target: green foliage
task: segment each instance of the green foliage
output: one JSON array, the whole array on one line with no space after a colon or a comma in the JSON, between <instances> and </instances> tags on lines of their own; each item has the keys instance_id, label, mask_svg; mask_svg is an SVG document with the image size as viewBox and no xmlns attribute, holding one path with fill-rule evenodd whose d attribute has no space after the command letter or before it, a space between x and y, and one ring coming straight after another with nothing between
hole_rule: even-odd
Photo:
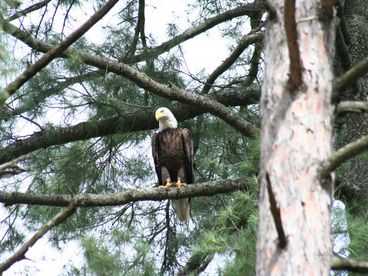
<instances>
[{"instance_id":1,"label":"green foliage","mask_svg":"<svg viewBox=\"0 0 368 276\"><path fill-rule=\"evenodd\" d=\"M109 240L101 238L97 238L89 236L81 239L81 244L87 263L83 266L78 268L76 267L69 268L65 274L68 275L145 275L154 275L154 258L148 254L150 248L149 244L142 242L135 244L127 243L125 253L121 248L126 241L128 236L121 232L113 231L112 234L113 239ZM128 261L131 257L135 261Z\"/></svg>"},{"instance_id":2,"label":"green foliage","mask_svg":"<svg viewBox=\"0 0 368 276\"><path fill-rule=\"evenodd\" d=\"M367 254L368 250L368 242L367 244L368 236L367 228L368 226L368 212L365 210L361 210L360 214L352 215L348 213L347 217L349 228L348 227L350 240L349 247L350 257L352 257L366 261L368 256Z\"/></svg>"},{"instance_id":3,"label":"green foliage","mask_svg":"<svg viewBox=\"0 0 368 276\"><path fill-rule=\"evenodd\" d=\"M18 206L14 207L8 207L7 210L9 213L14 215L14 217L10 216L9 216L2 220L1 224L2 224L3 229L7 229L3 234L1 237L0 242L0 253L3 254L6 252L12 252L25 241L25 235L22 230L19 226L15 224L15 220L17 219L20 214L19 209L21 209Z\"/></svg>"},{"instance_id":4,"label":"green foliage","mask_svg":"<svg viewBox=\"0 0 368 276\"><path fill-rule=\"evenodd\" d=\"M82 241L82 245L84 249L84 253L87 260L88 268L92 274L101 275L119 275L120 267L119 263L119 259L116 253L112 253L112 251L97 240L93 238L83 238Z\"/></svg>"},{"instance_id":5,"label":"green foliage","mask_svg":"<svg viewBox=\"0 0 368 276\"><path fill-rule=\"evenodd\" d=\"M257 195L254 189L256 186L256 178L252 182L252 187L249 192L237 192L217 216L211 216L207 225L201 235L198 243L193 250L193 254L199 258L205 258L205 256L213 256L220 253L220 256L230 256L230 259L224 268L220 270L223 275L252 275L255 270L255 248L257 224L258 220L257 211Z\"/></svg>"}]
</instances>

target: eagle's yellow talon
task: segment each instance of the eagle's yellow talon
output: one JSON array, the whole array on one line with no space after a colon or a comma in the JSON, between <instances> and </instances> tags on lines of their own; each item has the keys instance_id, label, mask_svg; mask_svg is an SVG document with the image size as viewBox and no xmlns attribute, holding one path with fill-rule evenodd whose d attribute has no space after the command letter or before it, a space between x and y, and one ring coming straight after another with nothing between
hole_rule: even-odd
<instances>
[{"instance_id":1,"label":"eagle's yellow talon","mask_svg":"<svg viewBox=\"0 0 368 276\"><path fill-rule=\"evenodd\" d=\"M173 183L169 181L167 181L165 185L160 185L159 188L169 188L173 186Z\"/></svg>"},{"instance_id":2,"label":"eagle's yellow talon","mask_svg":"<svg viewBox=\"0 0 368 276\"><path fill-rule=\"evenodd\" d=\"M178 181L176 183L176 187L179 188L183 188L181 187L186 186L186 183L182 183L180 179L178 179Z\"/></svg>"}]
</instances>

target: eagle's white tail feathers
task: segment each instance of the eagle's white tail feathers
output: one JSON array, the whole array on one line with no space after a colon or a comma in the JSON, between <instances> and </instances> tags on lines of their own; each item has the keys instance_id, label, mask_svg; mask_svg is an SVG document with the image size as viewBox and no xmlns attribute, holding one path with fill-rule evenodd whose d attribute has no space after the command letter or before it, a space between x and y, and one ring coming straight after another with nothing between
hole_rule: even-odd
<instances>
[{"instance_id":1,"label":"eagle's white tail feathers","mask_svg":"<svg viewBox=\"0 0 368 276\"><path fill-rule=\"evenodd\" d=\"M187 198L184 198L180 199L176 199L171 201L173 207L178 218L180 222L184 223L188 222L190 218L189 203L189 199Z\"/></svg>"}]
</instances>

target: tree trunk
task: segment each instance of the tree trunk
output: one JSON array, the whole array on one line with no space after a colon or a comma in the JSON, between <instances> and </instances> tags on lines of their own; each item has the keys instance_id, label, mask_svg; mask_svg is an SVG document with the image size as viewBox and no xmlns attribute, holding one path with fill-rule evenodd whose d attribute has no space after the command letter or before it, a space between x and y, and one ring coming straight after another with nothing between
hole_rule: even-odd
<instances>
[{"instance_id":1,"label":"tree trunk","mask_svg":"<svg viewBox=\"0 0 368 276\"><path fill-rule=\"evenodd\" d=\"M331 179L323 180L319 175L320 164L331 155L332 119L331 93L333 76L331 63L333 54L335 22L331 6L333 1L299 0L294 12L292 6L294 1L285 1L292 5L285 8L283 0L268 1L273 7L266 33L265 59L266 69L261 101L262 114L259 222L257 245L257 275L328 275L330 268L331 245L330 230L330 211L332 183ZM297 24L293 25L293 16Z\"/></svg>"}]
</instances>

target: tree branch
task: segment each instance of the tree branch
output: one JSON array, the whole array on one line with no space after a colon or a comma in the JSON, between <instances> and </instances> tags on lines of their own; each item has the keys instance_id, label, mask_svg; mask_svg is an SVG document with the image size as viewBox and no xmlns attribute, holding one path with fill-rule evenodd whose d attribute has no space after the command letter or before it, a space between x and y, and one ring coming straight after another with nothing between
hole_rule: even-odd
<instances>
[{"instance_id":1,"label":"tree branch","mask_svg":"<svg viewBox=\"0 0 368 276\"><path fill-rule=\"evenodd\" d=\"M231 67L230 66L239 58L239 57L248 46L255 43L260 41L263 39L264 33L262 32L257 32L259 33L255 33L248 35L244 36L240 41L237 46L231 54L226 58L224 62L220 65L210 74L205 83L205 84L202 89L201 93L203 94L207 94L218 77Z\"/></svg>"},{"instance_id":2,"label":"tree branch","mask_svg":"<svg viewBox=\"0 0 368 276\"><path fill-rule=\"evenodd\" d=\"M75 202L71 199L69 204L66 208L61 211L50 220L35 233L27 242L23 244L23 246L10 257L4 263L0 264L0 275L11 266L15 263L25 258L25 255L28 250L51 229L64 221L69 217L75 212L76 206Z\"/></svg>"},{"instance_id":3,"label":"tree branch","mask_svg":"<svg viewBox=\"0 0 368 276\"><path fill-rule=\"evenodd\" d=\"M295 15L295 0L284 0L284 14L285 30L286 36L290 62L289 69L289 84L291 87L291 91L292 93L299 88L302 84L302 67L300 57L299 47L298 43L297 30Z\"/></svg>"},{"instance_id":4,"label":"tree branch","mask_svg":"<svg viewBox=\"0 0 368 276\"><path fill-rule=\"evenodd\" d=\"M91 17L82 25L59 44L55 46L51 49L35 63L31 65L18 76L15 80L11 82L1 91L0 98L0 103L4 103L6 99L19 89L20 87L45 67L54 59L57 57L80 37L83 35L105 15L109 12L114 5L119 1L117 0L110 0L104 5ZM4 19L0 14L0 24L3 25Z\"/></svg>"},{"instance_id":5,"label":"tree branch","mask_svg":"<svg viewBox=\"0 0 368 276\"><path fill-rule=\"evenodd\" d=\"M249 15L256 11L261 11L265 10L265 6L261 3L251 3L244 5L222 13L213 17L198 25L194 27L190 28L186 30L182 33L171 39L154 48L148 49L144 51L144 53L134 56L131 61L135 63L143 61L148 58L152 59L158 56L163 53L168 51L181 43L194 37L206 31L219 24L224 22L235 18L240 16Z\"/></svg>"},{"instance_id":6,"label":"tree branch","mask_svg":"<svg viewBox=\"0 0 368 276\"><path fill-rule=\"evenodd\" d=\"M364 273L368 273L368 262L366 261L361 261L348 258L344 258L336 256L333 256L331 262L331 269L334 270L346 270L351 272Z\"/></svg>"},{"instance_id":7,"label":"tree branch","mask_svg":"<svg viewBox=\"0 0 368 276\"><path fill-rule=\"evenodd\" d=\"M339 93L346 89L350 86L354 84L356 80L368 73L368 58L367 58L362 61L354 65L351 69L346 72L336 80L334 85L333 90L335 94Z\"/></svg>"},{"instance_id":8,"label":"tree branch","mask_svg":"<svg viewBox=\"0 0 368 276\"><path fill-rule=\"evenodd\" d=\"M287 238L283 227L280 209L277 205L277 203L272 187L270 179L268 173L266 173L267 189L269 197L270 206L270 210L274 221L276 230L278 235L278 244L280 248L280 249L284 249L286 247L287 243Z\"/></svg>"},{"instance_id":9,"label":"tree branch","mask_svg":"<svg viewBox=\"0 0 368 276\"><path fill-rule=\"evenodd\" d=\"M57 128L47 128L41 131L35 133L25 139L19 140L1 149L0 150L0 164L10 161L22 155L30 153L36 150L66 143L71 142L120 133L132 132L153 129L158 127L157 121L154 118L154 108L150 109L136 110L136 112L120 115L121 116L103 120L83 122L69 127ZM210 93L209 96L225 105L235 106L253 104L258 101L260 94L259 90L240 88L231 90L229 89L223 92ZM176 118L180 122L193 118L198 115L205 113L200 107L181 104L170 104L166 106L173 111Z\"/></svg>"},{"instance_id":10,"label":"tree branch","mask_svg":"<svg viewBox=\"0 0 368 276\"><path fill-rule=\"evenodd\" d=\"M132 42L124 60L130 61L132 57L133 57L136 50L139 37L139 34L143 32L142 37L144 36L145 13L145 0L139 0L138 7L138 17ZM145 44L145 37L143 41L142 39L142 44Z\"/></svg>"},{"instance_id":11,"label":"tree branch","mask_svg":"<svg viewBox=\"0 0 368 276\"><path fill-rule=\"evenodd\" d=\"M188 260L185 265L183 269L180 270L176 275L180 276L193 275L198 275L205 270L211 261L213 260L214 254L193 254Z\"/></svg>"},{"instance_id":12,"label":"tree branch","mask_svg":"<svg viewBox=\"0 0 368 276\"><path fill-rule=\"evenodd\" d=\"M76 207L114 206L124 205L130 202L145 201L158 201L166 199L191 197L208 196L223 193L232 192L238 190L247 190L249 185L248 181L245 179L238 179L234 180L224 180L193 184L180 189L176 188L165 189L159 188L148 188L136 189L130 188L118 193L108 194L87 194L71 196L67 195L52 195L25 193L13 192L0 192L0 201L6 205L20 204L37 205L41 205L59 207L68 206L71 202L75 202Z\"/></svg>"},{"instance_id":13,"label":"tree branch","mask_svg":"<svg viewBox=\"0 0 368 276\"><path fill-rule=\"evenodd\" d=\"M27 14L39 9L40 9L48 4L51 0L43 0L24 9L20 11L18 11L13 15L7 18L6 17L6 21L10 21L9 22L19 18L20 17L27 15Z\"/></svg>"},{"instance_id":14,"label":"tree branch","mask_svg":"<svg viewBox=\"0 0 368 276\"><path fill-rule=\"evenodd\" d=\"M260 59L262 51L262 45L259 43L257 43L254 48L254 51L252 57L250 61L250 68L249 68L247 77L244 82L244 86L248 87L248 86L252 85L254 81L257 77L260 61Z\"/></svg>"},{"instance_id":15,"label":"tree branch","mask_svg":"<svg viewBox=\"0 0 368 276\"><path fill-rule=\"evenodd\" d=\"M365 135L359 139L341 148L333 154L322 164L322 168L320 174L322 178L325 178L329 176L332 171L333 171L344 162L362 153L366 150L368 149L368 135Z\"/></svg>"},{"instance_id":16,"label":"tree branch","mask_svg":"<svg viewBox=\"0 0 368 276\"><path fill-rule=\"evenodd\" d=\"M23 155L11 161L4 163L0 165L0 178L7 177L26 172L26 170L22 168L17 165L16 164L25 160L28 159L28 155Z\"/></svg>"},{"instance_id":17,"label":"tree branch","mask_svg":"<svg viewBox=\"0 0 368 276\"><path fill-rule=\"evenodd\" d=\"M341 101L337 106L336 111L338 115L349 112L355 112L359 113L364 112L368 112L368 102L360 101Z\"/></svg>"}]
</instances>

